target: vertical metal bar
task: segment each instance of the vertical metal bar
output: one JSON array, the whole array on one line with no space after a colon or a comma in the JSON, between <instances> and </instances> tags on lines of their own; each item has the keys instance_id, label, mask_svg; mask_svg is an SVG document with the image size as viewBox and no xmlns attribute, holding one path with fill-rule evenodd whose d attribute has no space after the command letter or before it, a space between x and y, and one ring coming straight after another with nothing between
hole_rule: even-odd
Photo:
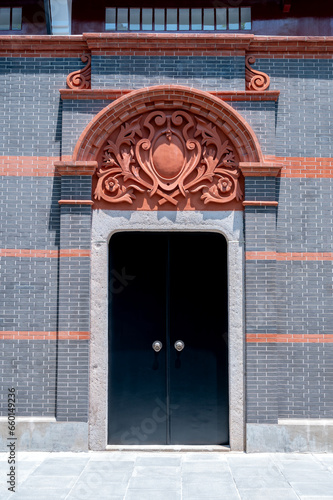
<instances>
[{"instance_id":1,"label":"vertical metal bar","mask_svg":"<svg viewBox=\"0 0 333 500\"><path fill-rule=\"evenodd\" d=\"M44 0L44 6L46 23L47 33L48 35L52 34L52 27L51 29L52 24L51 17L50 0Z\"/></svg>"},{"instance_id":2,"label":"vertical metal bar","mask_svg":"<svg viewBox=\"0 0 333 500\"><path fill-rule=\"evenodd\" d=\"M166 275L166 405L167 411L166 434L166 444L170 444L170 234L167 234L167 238Z\"/></svg>"}]
</instances>

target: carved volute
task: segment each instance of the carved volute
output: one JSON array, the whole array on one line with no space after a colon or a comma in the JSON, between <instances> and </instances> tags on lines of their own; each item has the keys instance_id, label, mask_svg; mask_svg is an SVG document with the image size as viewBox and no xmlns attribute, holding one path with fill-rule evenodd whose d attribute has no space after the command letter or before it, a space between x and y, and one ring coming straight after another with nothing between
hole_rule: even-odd
<instances>
[{"instance_id":1,"label":"carved volute","mask_svg":"<svg viewBox=\"0 0 333 500\"><path fill-rule=\"evenodd\" d=\"M240 203L243 197L241 178L241 173L238 167L239 159L235 146L220 128L216 124L201 116L181 109L157 109L137 116L126 121L116 128L108 138L100 152L94 188L95 207L103 206L107 208L167 209L197 209L218 210L222 208L221 204Z\"/></svg>"}]
</instances>

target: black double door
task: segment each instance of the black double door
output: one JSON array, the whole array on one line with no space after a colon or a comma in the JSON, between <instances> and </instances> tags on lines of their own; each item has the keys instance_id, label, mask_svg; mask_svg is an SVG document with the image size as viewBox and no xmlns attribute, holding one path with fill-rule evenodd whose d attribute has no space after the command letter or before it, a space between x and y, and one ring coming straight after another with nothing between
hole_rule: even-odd
<instances>
[{"instance_id":1,"label":"black double door","mask_svg":"<svg viewBox=\"0 0 333 500\"><path fill-rule=\"evenodd\" d=\"M109 386L108 443L113 444L131 445L166 444L227 444L229 440L228 411L227 282L227 251L225 237L215 233L182 233L124 232L113 235L110 242L109 283Z\"/></svg>"}]
</instances>

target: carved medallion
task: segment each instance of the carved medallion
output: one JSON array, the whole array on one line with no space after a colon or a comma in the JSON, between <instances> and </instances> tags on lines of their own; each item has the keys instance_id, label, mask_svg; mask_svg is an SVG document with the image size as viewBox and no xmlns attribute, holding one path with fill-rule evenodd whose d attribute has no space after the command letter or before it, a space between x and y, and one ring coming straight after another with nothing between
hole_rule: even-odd
<instances>
[{"instance_id":1,"label":"carved medallion","mask_svg":"<svg viewBox=\"0 0 333 500\"><path fill-rule=\"evenodd\" d=\"M194 114L181 110L155 110L124 123L113 132L104 145L97 172L97 180L93 198L115 204L125 203L130 204L138 197L148 197L156 202L157 208L167 204L177 206L180 200L199 194L203 204L215 203L219 204L242 200L243 194L239 181L240 173L236 149L222 131L210 121Z\"/></svg>"}]
</instances>

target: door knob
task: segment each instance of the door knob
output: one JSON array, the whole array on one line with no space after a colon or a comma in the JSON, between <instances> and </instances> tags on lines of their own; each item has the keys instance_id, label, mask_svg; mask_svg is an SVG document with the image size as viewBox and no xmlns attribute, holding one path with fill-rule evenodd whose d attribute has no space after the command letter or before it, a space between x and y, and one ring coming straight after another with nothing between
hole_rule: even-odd
<instances>
[{"instance_id":1,"label":"door knob","mask_svg":"<svg viewBox=\"0 0 333 500\"><path fill-rule=\"evenodd\" d=\"M162 348L162 343L159 341L154 341L152 345L153 348L155 352L159 352Z\"/></svg>"},{"instance_id":2,"label":"door knob","mask_svg":"<svg viewBox=\"0 0 333 500\"><path fill-rule=\"evenodd\" d=\"M180 352L181 351L184 349L185 345L183 341L179 340L175 342L174 346L176 350Z\"/></svg>"}]
</instances>

